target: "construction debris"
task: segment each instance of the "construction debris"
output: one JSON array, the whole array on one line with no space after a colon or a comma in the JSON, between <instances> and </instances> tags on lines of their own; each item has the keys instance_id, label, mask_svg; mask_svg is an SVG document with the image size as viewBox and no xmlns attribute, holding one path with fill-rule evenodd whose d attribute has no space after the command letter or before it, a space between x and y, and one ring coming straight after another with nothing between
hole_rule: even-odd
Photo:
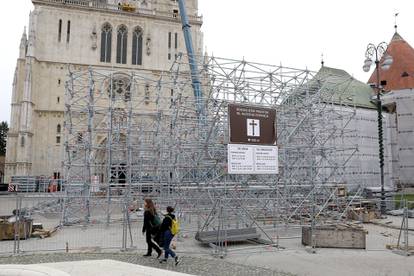
<instances>
[{"instance_id":1,"label":"construction debris","mask_svg":"<svg viewBox=\"0 0 414 276\"><path fill-rule=\"evenodd\" d=\"M52 236L58 231L60 227L56 226L58 227L53 228L52 230L48 230L38 229L31 234L31 237L36 238L40 238L42 239L47 238Z\"/></svg>"},{"instance_id":2,"label":"construction debris","mask_svg":"<svg viewBox=\"0 0 414 276\"><path fill-rule=\"evenodd\" d=\"M27 218L22 218L18 219L18 217L14 216L0 216L0 241L3 240L11 240L15 239L15 236L19 238L20 239L25 239L29 238L32 231L32 220Z\"/></svg>"},{"instance_id":3,"label":"construction debris","mask_svg":"<svg viewBox=\"0 0 414 276\"><path fill-rule=\"evenodd\" d=\"M349 209L347 217L348 219L360 221L364 223L369 223L376 219L380 217L380 213L378 209L375 201L371 200L362 200L358 202L355 202Z\"/></svg>"},{"instance_id":4,"label":"construction debris","mask_svg":"<svg viewBox=\"0 0 414 276\"><path fill-rule=\"evenodd\" d=\"M388 215L397 216L403 216L404 214L404 209L399 209L395 210L392 210L387 212ZM408 210L407 213L408 213L408 217L410 218L414 218L414 210Z\"/></svg>"},{"instance_id":5,"label":"construction debris","mask_svg":"<svg viewBox=\"0 0 414 276\"><path fill-rule=\"evenodd\" d=\"M410 246L406 247L404 245L400 246L392 244L387 244L386 247L387 249L395 251L397 250L398 251L404 252L409 256L414 255L414 246Z\"/></svg>"}]
</instances>

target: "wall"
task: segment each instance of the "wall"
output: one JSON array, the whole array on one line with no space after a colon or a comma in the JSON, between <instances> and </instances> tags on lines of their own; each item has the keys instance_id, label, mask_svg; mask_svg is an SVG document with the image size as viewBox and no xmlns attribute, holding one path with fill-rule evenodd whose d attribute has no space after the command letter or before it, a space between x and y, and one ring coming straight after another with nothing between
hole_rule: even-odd
<instances>
[{"instance_id":1,"label":"wall","mask_svg":"<svg viewBox=\"0 0 414 276\"><path fill-rule=\"evenodd\" d=\"M391 124L394 126L391 131L394 139L393 154L394 165L393 168L396 176L394 180L396 185L405 186L414 186L414 89L404 89L406 90L393 91L385 95L383 99L385 106L391 107L393 114L390 118Z\"/></svg>"},{"instance_id":2,"label":"wall","mask_svg":"<svg viewBox=\"0 0 414 276\"><path fill-rule=\"evenodd\" d=\"M344 134L339 137L334 139L331 143L343 143L344 148L356 149L352 151L332 153L337 155L337 162L342 163L349 159L344 169L344 182L349 186L349 190L355 190L359 187L380 187L380 173L379 154L378 133L377 110L364 108L337 107L338 112L345 114L354 113L351 120L348 122L348 117L344 115L344 120L335 122L340 130L344 127ZM385 186L392 186L393 184L391 180L392 172L389 165L391 160L391 148L388 141L390 136L384 130L384 145L385 149L384 153L385 165L384 170L385 182ZM383 129L387 129L388 114L384 113L385 119L383 122Z\"/></svg>"}]
</instances>

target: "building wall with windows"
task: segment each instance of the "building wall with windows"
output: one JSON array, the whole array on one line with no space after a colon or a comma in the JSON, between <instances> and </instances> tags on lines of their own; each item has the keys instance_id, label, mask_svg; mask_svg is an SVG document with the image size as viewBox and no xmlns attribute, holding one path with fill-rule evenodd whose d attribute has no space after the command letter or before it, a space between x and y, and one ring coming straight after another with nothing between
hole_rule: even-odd
<instances>
[{"instance_id":1,"label":"building wall with windows","mask_svg":"<svg viewBox=\"0 0 414 276\"><path fill-rule=\"evenodd\" d=\"M114 71L132 70L145 71L157 75L164 71L169 70L177 55L186 51L180 18L178 12L178 3L174 0L132 0L128 1L96 0L33 0L34 8L30 15L28 30L23 33L20 45L20 53L17 63L13 85L11 119L8 139L4 181L9 182L11 175L27 175L53 177L62 174L64 108L65 83L68 79L68 72L92 67ZM197 53L201 56L203 47L203 38L201 30L202 20L198 13L198 5L197 0L186 1L191 25L194 47ZM148 104L149 110L153 106Z\"/></svg>"},{"instance_id":2,"label":"building wall with windows","mask_svg":"<svg viewBox=\"0 0 414 276\"><path fill-rule=\"evenodd\" d=\"M393 181L397 187L414 187L414 93L413 89L403 89L401 90L391 91L383 96L383 104L388 110L390 114L389 120L390 130L392 134L392 139L391 144L392 148L394 177Z\"/></svg>"},{"instance_id":3,"label":"building wall with windows","mask_svg":"<svg viewBox=\"0 0 414 276\"><path fill-rule=\"evenodd\" d=\"M392 149L392 162L393 176L392 180L395 186L403 188L406 187L414 187L414 48L396 31L388 45L386 54L393 58L393 62L388 70L384 70L380 65L379 70L380 81L383 83L383 94L382 98L383 108L389 112L388 130L391 134L390 144ZM377 79L377 73L375 70L369 79L369 83L376 83Z\"/></svg>"}]
</instances>

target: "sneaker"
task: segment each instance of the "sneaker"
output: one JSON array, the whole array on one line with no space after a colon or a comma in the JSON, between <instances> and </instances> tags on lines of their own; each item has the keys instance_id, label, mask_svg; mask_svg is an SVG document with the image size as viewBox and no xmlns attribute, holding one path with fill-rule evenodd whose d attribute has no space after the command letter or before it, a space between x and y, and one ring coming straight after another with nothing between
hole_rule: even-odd
<instances>
[{"instance_id":1,"label":"sneaker","mask_svg":"<svg viewBox=\"0 0 414 276\"><path fill-rule=\"evenodd\" d=\"M167 259L163 259L158 262L160 263L167 263Z\"/></svg>"},{"instance_id":2,"label":"sneaker","mask_svg":"<svg viewBox=\"0 0 414 276\"><path fill-rule=\"evenodd\" d=\"M150 254L147 254L143 255L143 257L150 257L152 255Z\"/></svg>"},{"instance_id":3,"label":"sneaker","mask_svg":"<svg viewBox=\"0 0 414 276\"><path fill-rule=\"evenodd\" d=\"M181 261L178 257L177 255L175 258L175 265L177 266L180 262Z\"/></svg>"}]
</instances>

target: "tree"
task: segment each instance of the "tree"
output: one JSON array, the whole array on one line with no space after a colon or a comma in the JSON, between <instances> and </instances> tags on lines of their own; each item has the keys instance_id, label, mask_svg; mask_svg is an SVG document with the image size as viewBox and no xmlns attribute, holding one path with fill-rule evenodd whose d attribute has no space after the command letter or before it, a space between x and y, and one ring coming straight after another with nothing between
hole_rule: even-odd
<instances>
[{"instance_id":1,"label":"tree","mask_svg":"<svg viewBox=\"0 0 414 276\"><path fill-rule=\"evenodd\" d=\"M0 123L0 156L4 156L6 154L6 150L7 134L9 129L8 124L8 123L4 121Z\"/></svg>"}]
</instances>

